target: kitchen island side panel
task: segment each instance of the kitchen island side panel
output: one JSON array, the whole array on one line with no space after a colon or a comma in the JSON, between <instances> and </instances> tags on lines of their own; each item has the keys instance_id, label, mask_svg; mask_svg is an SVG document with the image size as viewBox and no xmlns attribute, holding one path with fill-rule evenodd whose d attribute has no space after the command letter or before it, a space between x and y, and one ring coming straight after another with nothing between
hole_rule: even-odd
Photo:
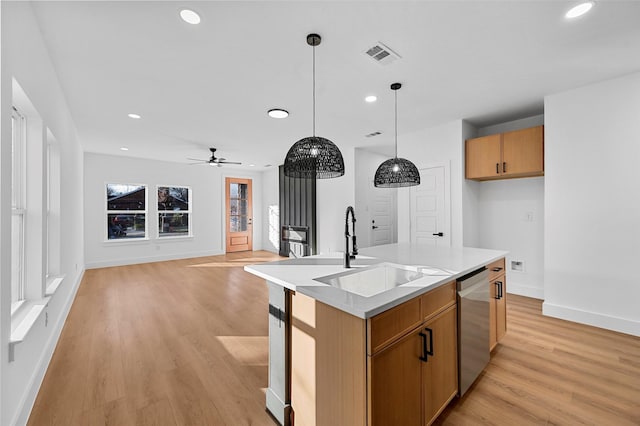
<instances>
[{"instance_id":1,"label":"kitchen island side panel","mask_svg":"<svg viewBox=\"0 0 640 426\"><path fill-rule=\"evenodd\" d=\"M339 418L342 425L366 425L366 321L317 301L297 292L292 298L292 322L291 403L294 413L296 424L312 426L334 424Z\"/></svg>"}]
</instances>

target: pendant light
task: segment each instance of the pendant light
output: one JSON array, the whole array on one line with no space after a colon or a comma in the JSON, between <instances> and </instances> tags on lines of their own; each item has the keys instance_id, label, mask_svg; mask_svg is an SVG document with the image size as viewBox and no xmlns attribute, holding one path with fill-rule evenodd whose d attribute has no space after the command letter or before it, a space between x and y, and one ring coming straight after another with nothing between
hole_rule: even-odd
<instances>
[{"instance_id":1,"label":"pendant light","mask_svg":"<svg viewBox=\"0 0 640 426\"><path fill-rule=\"evenodd\" d=\"M420 184L420 175L416 166L409 160L402 158L398 158L397 153L397 92L401 87L401 83L394 83L389 87L394 91L395 97L395 157L385 161L380 165L376 171L374 181L374 187L391 188L415 186Z\"/></svg>"},{"instance_id":2,"label":"pendant light","mask_svg":"<svg viewBox=\"0 0 640 426\"><path fill-rule=\"evenodd\" d=\"M284 164L284 172L285 176L296 178L315 178L320 179L340 177L345 174L344 163L342 155L337 146L331 141L322 137L316 136L315 131L315 47L321 43L321 37L317 34L308 34L306 43L313 47L313 136L304 138L296 142L289 150L286 156Z\"/></svg>"}]
</instances>

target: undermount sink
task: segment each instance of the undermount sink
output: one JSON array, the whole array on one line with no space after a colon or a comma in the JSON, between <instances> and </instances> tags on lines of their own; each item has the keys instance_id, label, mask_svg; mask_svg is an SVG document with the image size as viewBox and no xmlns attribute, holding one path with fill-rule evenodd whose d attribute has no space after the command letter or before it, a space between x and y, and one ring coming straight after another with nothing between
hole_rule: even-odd
<instances>
[{"instance_id":1,"label":"undermount sink","mask_svg":"<svg viewBox=\"0 0 640 426\"><path fill-rule=\"evenodd\" d=\"M364 267L353 270L316 278L313 280L366 297L370 297L418 279L426 275L401 265L383 263L374 266Z\"/></svg>"}]
</instances>

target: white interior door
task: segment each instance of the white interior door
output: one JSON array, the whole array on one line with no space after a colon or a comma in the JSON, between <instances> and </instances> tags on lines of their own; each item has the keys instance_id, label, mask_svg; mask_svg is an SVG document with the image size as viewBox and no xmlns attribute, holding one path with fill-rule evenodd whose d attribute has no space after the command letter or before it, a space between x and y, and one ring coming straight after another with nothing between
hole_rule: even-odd
<instances>
[{"instance_id":1,"label":"white interior door","mask_svg":"<svg viewBox=\"0 0 640 426\"><path fill-rule=\"evenodd\" d=\"M385 244L391 244L394 240L395 212L397 208L395 203L391 194L378 194L372 198L371 219L371 245L373 246Z\"/></svg>"},{"instance_id":2,"label":"white interior door","mask_svg":"<svg viewBox=\"0 0 640 426\"><path fill-rule=\"evenodd\" d=\"M445 191L445 166L437 166L420 170L421 184L417 186L411 187L411 222L410 226L411 242L417 244L426 244L442 246L450 246L451 242L450 233L450 223L448 203L448 197Z\"/></svg>"}]
</instances>

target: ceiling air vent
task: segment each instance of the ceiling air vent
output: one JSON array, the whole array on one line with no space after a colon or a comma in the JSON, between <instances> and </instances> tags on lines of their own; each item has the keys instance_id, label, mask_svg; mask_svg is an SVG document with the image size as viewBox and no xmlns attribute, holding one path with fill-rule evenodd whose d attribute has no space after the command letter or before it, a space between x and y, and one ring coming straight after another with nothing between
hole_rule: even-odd
<instances>
[{"instance_id":1,"label":"ceiling air vent","mask_svg":"<svg viewBox=\"0 0 640 426\"><path fill-rule=\"evenodd\" d=\"M377 44L371 47L365 51L366 55L372 58L376 62L382 65L387 65L391 63L400 58L400 56L382 43L378 42Z\"/></svg>"},{"instance_id":2,"label":"ceiling air vent","mask_svg":"<svg viewBox=\"0 0 640 426\"><path fill-rule=\"evenodd\" d=\"M373 132L369 134L368 134L364 136L368 138L377 136L381 134L382 133L378 131L374 131L376 132Z\"/></svg>"}]
</instances>

